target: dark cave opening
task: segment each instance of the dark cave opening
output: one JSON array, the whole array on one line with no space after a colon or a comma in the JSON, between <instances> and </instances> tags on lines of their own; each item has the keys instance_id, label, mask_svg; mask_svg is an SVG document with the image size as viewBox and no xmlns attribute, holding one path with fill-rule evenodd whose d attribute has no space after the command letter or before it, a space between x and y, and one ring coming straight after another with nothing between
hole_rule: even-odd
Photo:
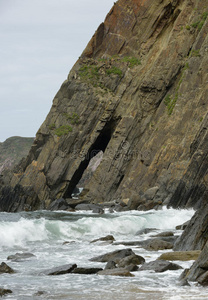
<instances>
[{"instance_id":1,"label":"dark cave opening","mask_svg":"<svg viewBox=\"0 0 208 300\"><path fill-rule=\"evenodd\" d=\"M81 179L85 170L86 170L89 164L91 159L94 157L101 151L104 153L111 138L114 130L116 126L116 120L112 120L107 123L106 124L100 133L95 141L89 149L87 155L86 155L84 160L82 161L77 169L73 175L70 182L66 192L64 196L64 198L72 198L72 195L77 188L77 186Z\"/></svg>"}]
</instances>

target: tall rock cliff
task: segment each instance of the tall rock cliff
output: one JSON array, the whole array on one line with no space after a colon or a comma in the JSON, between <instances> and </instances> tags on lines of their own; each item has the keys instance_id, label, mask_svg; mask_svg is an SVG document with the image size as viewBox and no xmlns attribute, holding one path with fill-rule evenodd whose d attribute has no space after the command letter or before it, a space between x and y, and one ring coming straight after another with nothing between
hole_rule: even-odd
<instances>
[{"instance_id":1,"label":"tall rock cliff","mask_svg":"<svg viewBox=\"0 0 208 300\"><path fill-rule=\"evenodd\" d=\"M208 78L207 74L208 60L208 0L118 0L114 5L104 21L99 27L72 69L55 97L49 114L37 133L35 140L28 156L10 176L2 179L0 208L7 211L30 210L47 208L54 199L62 198L70 198L74 190L79 183L91 159L99 152L103 152L102 159L84 185L80 198L96 203L125 200L129 208L150 208L162 205L177 207L199 207L202 202L207 200L205 196L208 185L208 133L207 129L208 123Z\"/></svg>"}]
</instances>

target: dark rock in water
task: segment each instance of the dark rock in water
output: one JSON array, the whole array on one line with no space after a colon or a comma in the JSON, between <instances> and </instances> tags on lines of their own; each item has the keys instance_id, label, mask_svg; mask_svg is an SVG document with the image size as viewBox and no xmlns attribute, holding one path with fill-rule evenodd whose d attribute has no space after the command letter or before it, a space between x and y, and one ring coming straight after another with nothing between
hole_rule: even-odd
<instances>
[{"instance_id":1,"label":"dark rock in water","mask_svg":"<svg viewBox=\"0 0 208 300\"><path fill-rule=\"evenodd\" d=\"M51 268L53 269L46 270L40 273L42 275L61 275L69 273L71 273L76 267L77 269L77 265L75 264L66 264L68 265L64 265L57 267Z\"/></svg>"},{"instance_id":2,"label":"dark rock in water","mask_svg":"<svg viewBox=\"0 0 208 300\"><path fill-rule=\"evenodd\" d=\"M145 245L142 247L145 248L147 250L151 251L155 251L167 249L171 249L173 248L173 244L165 241L161 239L153 239L151 240Z\"/></svg>"},{"instance_id":3,"label":"dark rock in water","mask_svg":"<svg viewBox=\"0 0 208 300\"><path fill-rule=\"evenodd\" d=\"M114 237L111 235L107 235L107 236L99 238L100 239L96 239L90 242L90 243L94 243L100 241L113 241L111 242L115 241Z\"/></svg>"},{"instance_id":4,"label":"dark rock in water","mask_svg":"<svg viewBox=\"0 0 208 300\"><path fill-rule=\"evenodd\" d=\"M0 274L5 273L15 273L15 271L5 263L3 261L0 266Z\"/></svg>"},{"instance_id":5,"label":"dark rock in water","mask_svg":"<svg viewBox=\"0 0 208 300\"><path fill-rule=\"evenodd\" d=\"M128 266L133 264L134 265L138 265L143 264L145 263L145 259L141 256L133 254L134 255L132 255L125 257L118 262L118 267L121 268L126 268Z\"/></svg>"},{"instance_id":6,"label":"dark rock in water","mask_svg":"<svg viewBox=\"0 0 208 300\"><path fill-rule=\"evenodd\" d=\"M152 236L153 237L167 237L174 236L174 233L172 231L168 231L166 232L162 232Z\"/></svg>"},{"instance_id":7,"label":"dark rock in water","mask_svg":"<svg viewBox=\"0 0 208 300\"><path fill-rule=\"evenodd\" d=\"M34 296L41 296L47 294L47 292L45 291L39 291L35 293Z\"/></svg>"},{"instance_id":8,"label":"dark rock in water","mask_svg":"<svg viewBox=\"0 0 208 300\"><path fill-rule=\"evenodd\" d=\"M104 270L101 268L76 268L70 273L79 274L94 274L99 273L97 272Z\"/></svg>"},{"instance_id":9,"label":"dark rock in water","mask_svg":"<svg viewBox=\"0 0 208 300\"><path fill-rule=\"evenodd\" d=\"M0 288L0 295L1 297L7 295L7 294L11 294L13 292L9 289Z\"/></svg>"},{"instance_id":10,"label":"dark rock in water","mask_svg":"<svg viewBox=\"0 0 208 300\"><path fill-rule=\"evenodd\" d=\"M91 211L92 209L93 213L104 213L104 211L102 207L103 206L92 204L85 204L84 203L76 205L75 209L78 210L86 210L86 211L90 210Z\"/></svg>"},{"instance_id":11,"label":"dark rock in water","mask_svg":"<svg viewBox=\"0 0 208 300\"><path fill-rule=\"evenodd\" d=\"M184 230L188 225L190 221L191 220L187 221L184 223L180 225L176 226L176 230Z\"/></svg>"},{"instance_id":12,"label":"dark rock in water","mask_svg":"<svg viewBox=\"0 0 208 300\"><path fill-rule=\"evenodd\" d=\"M91 258L90 261L102 262L115 261L113 262L117 263L123 258L131 255L135 255L135 253L131 250L133 249L121 249L123 250L118 250L101 255L97 257Z\"/></svg>"},{"instance_id":13,"label":"dark rock in water","mask_svg":"<svg viewBox=\"0 0 208 300\"><path fill-rule=\"evenodd\" d=\"M180 281L178 285L181 286L190 286L190 284L189 284L187 279L184 279Z\"/></svg>"},{"instance_id":14,"label":"dark rock in water","mask_svg":"<svg viewBox=\"0 0 208 300\"><path fill-rule=\"evenodd\" d=\"M59 210L66 210L70 208L70 207L66 200L62 198L58 199L57 199L52 202L48 208L48 210L54 211Z\"/></svg>"},{"instance_id":15,"label":"dark rock in water","mask_svg":"<svg viewBox=\"0 0 208 300\"><path fill-rule=\"evenodd\" d=\"M74 209L77 205L82 204L87 204L88 202L87 200L79 199L67 198L65 199L68 205Z\"/></svg>"},{"instance_id":16,"label":"dark rock in water","mask_svg":"<svg viewBox=\"0 0 208 300\"><path fill-rule=\"evenodd\" d=\"M208 239L208 204L206 204L201 207L193 216L184 230L181 236L180 236L175 244L174 249L176 251L183 251L198 250L202 250L206 243ZM205 199L208 199L208 194L207 192L207 198Z\"/></svg>"},{"instance_id":17,"label":"dark rock in water","mask_svg":"<svg viewBox=\"0 0 208 300\"><path fill-rule=\"evenodd\" d=\"M208 284L208 261L207 257L208 249L208 242L207 242L198 258L191 267L187 274L183 274L185 275L184 278L189 280L190 281L196 281L202 285L207 286Z\"/></svg>"},{"instance_id":18,"label":"dark rock in water","mask_svg":"<svg viewBox=\"0 0 208 300\"><path fill-rule=\"evenodd\" d=\"M103 275L118 276L130 277L134 277L134 275L130 273L127 269L123 268L118 268L114 269L108 269L98 272L98 275Z\"/></svg>"},{"instance_id":19,"label":"dark rock in water","mask_svg":"<svg viewBox=\"0 0 208 300\"><path fill-rule=\"evenodd\" d=\"M134 264L131 264L127 266L124 268L131 272L138 271L139 267L138 266Z\"/></svg>"},{"instance_id":20,"label":"dark rock in water","mask_svg":"<svg viewBox=\"0 0 208 300\"><path fill-rule=\"evenodd\" d=\"M108 261L104 269L105 270L109 269L113 269L117 268L116 263L113 261Z\"/></svg>"},{"instance_id":21,"label":"dark rock in water","mask_svg":"<svg viewBox=\"0 0 208 300\"><path fill-rule=\"evenodd\" d=\"M8 256L7 259L8 260L16 261L20 261L30 258L35 257L35 255L31 253L16 253L16 254Z\"/></svg>"},{"instance_id":22,"label":"dark rock in water","mask_svg":"<svg viewBox=\"0 0 208 300\"><path fill-rule=\"evenodd\" d=\"M136 232L136 236L137 235L147 234L153 231L156 231L158 229L154 228L144 228L146 229L142 229Z\"/></svg>"},{"instance_id":23,"label":"dark rock in water","mask_svg":"<svg viewBox=\"0 0 208 300\"><path fill-rule=\"evenodd\" d=\"M182 269L182 267L174 263L164 260L155 260L157 261L152 261L148 263L143 264L141 268L139 268L139 271L150 270L154 270L156 272L164 272L168 270L175 270Z\"/></svg>"}]
</instances>

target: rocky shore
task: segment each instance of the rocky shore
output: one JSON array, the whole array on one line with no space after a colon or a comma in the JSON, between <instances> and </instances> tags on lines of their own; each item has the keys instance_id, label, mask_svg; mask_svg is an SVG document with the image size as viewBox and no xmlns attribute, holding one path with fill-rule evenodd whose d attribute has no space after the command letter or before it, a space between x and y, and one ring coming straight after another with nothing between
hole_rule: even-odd
<instances>
[{"instance_id":1,"label":"rocky shore","mask_svg":"<svg viewBox=\"0 0 208 300\"><path fill-rule=\"evenodd\" d=\"M151 233L151 237L142 241L116 241L112 235L106 236L90 241L91 247L98 246L102 249L102 247L108 244L112 246L112 251L93 257L89 257L89 261L96 264L89 267L84 267L75 263L71 264L60 265L55 267L37 272L37 276L59 276L67 274L74 274L87 275L110 276L133 277L135 276L136 272L140 272L150 270L156 273L162 273L168 271L173 272L177 270L181 270L181 275L178 279L178 286L185 286L190 284L188 282L195 281L204 286L208 286L207 267L207 244L202 251L198 250L184 251L175 251L173 250L178 239L180 239L180 234L174 235L173 232L162 232L159 234L155 235L156 228L145 228L147 229L137 233L136 236L141 236L145 237L146 233ZM14 269L9 266L12 263L14 267L15 263L21 263L37 258L34 254L26 252L22 252L7 256L7 263L2 262L0 266L0 274L13 274L20 271L15 268ZM154 254L158 251L157 259L146 262L145 258L135 253L139 247L147 250L151 255L151 250ZM191 261L192 265L190 269L184 269L180 264L185 261ZM13 292L9 289L0 288L0 292L1 296L5 295ZM114 247L119 245L128 246L128 248L123 248L119 250L113 250ZM48 291L38 291L39 295L46 294ZM102 267L97 267L96 263L102 263ZM70 242L65 241L62 246L66 245ZM183 227L183 224L179 226L179 228ZM129 248L130 246L134 248Z\"/></svg>"}]
</instances>

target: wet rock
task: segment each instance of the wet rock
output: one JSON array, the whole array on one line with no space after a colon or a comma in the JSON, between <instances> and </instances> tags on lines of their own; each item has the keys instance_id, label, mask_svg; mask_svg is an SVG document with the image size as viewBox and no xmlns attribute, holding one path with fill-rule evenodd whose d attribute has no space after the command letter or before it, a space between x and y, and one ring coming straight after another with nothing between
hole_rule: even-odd
<instances>
[{"instance_id":1,"label":"wet rock","mask_svg":"<svg viewBox=\"0 0 208 300\"><path fill-rule=\"evenodd\" d=\"M147 244L143 246L146 250L153 251L155 251L167 249L171 249L173 248L173 244L165 241L161 239L152 239L154 240L150 240Z\"/></svg>"},{"instance_id":2,"label":"wet rock","mask_svg":"<svg viewBox=\"0 0 208 300\"><path fill-rule=\"evenodd\" d=\"M182 267L174 263L164 260L155 260L157 261L152 261L148 263L144 263L140 269L139 267L139 271L150 270L154 270L156 272L164 272L168 270L175 270L182 269Z\"/></svg>"},{"instance_id":3,"label":"wet rock","mask_svg":"<svg viewBox=\"0 0 208 300\"><path fill-rule=\"evenodd\" d=\"M59 199L54 200L50 205L49 204L48 210L54 211L59 210L66 210L70 208L72 209L69 205L65 199L61 198Z\"/></svg>"},{"instance_id":4,"label":"wet rock","mask_svg":"<svg viewBox=\"0 0 208 300\"><path fill-rule=\"evenodd\" d=\"M61 275L69 273L71 273L76 267L77 269L77 265L75 264L66 264L68 265L64 265L52 268L53 269L46 270L42 272L41 271L41 275Z\"/></svg>"},{"instance_id":5,"label":"wet rock","mask_svg":"<svg viewBox=\"0 0 208 300\"><path fill-rule=\"evenodd\" d=\"M113 262L117 263L122 259L125 257L132 255L136 255L135 254L132 250L133 249L121 249L123 250L118 250L101 255L90 259L90 261L102 262L115 261Z\"/></svg>"},{"instance_id":6,"label":"wet rock","mask_svg":"<svg viewBox=\"0 0 208 300\"><path fill-rule=\"evenodd\" d=\"M146 191L143 196L146 200L152 200L155 196L157 192L159 189L159 187L157 186L150 188L147 190Z\"/></svg>"},{"instance_id":7,"label":"wet rock","mask_svg":"<svg viewBox=\"0 0 208 300\"><path fill-rule=\"evenodd\" d=\"M0 266L0 274L5 273L10 273L11 274L15 272L12 268L7 265L6 263L2 262Z\"/></svg>"},{"instance_id":8,"label":"wet rock","mask_svg":"<svg viewBox=\"0 0 208 300\"><path fill-rule=\"evenodd\" d=\"M181 286L190 286L190 285L187 279L184 279L180 281L178 285Z\"/></svg>"},{"instance_id":9,"label":"wet rock","mask_svg":"<svg viewBox=\"0 0 208 300\"><path fill-rule=\"evenodd\" d=\"M79 274L87 274L85 275L90 274L94 274L99 273L97 272L104 270L101 268L76 268L70 273Z\"/></svg>"},{"instance_id":10,"label":"wet rock","mask_svg":"<svg viewBox=\"0 0 208 300\"><path fill-rule=\"evenodd\" d=\"M166 232L162 232L152 236L153 237L167 237L174 236L174 233L172 231L168 231Z\"/></svg>"},{"instance_id":11,"label":"wet rock","mask_svg":"<svg viewBox=\"0 0 208 300\"><path fill-rule=\"evenodd\" d=\"M125 268L130 265L138 265L143 264L145 263L145 259L141 256L133 254L134 255L132 255L125 257L118 262L118 267L121 268Z\"/></svg>"},{"instance_id":12,"label":"wet rock","mask_svg":"<svg viewBox=\"0 0 208 300\"><path fill-rule=\"evenodd\" d=\"M17 262L22 261L33 257L37 257L33 254L31 253L16 253L16 254L8 256L7 259L8 260L16 261Z\"/></svg>"},{"instance_id":13,"label":"wet rock","mask_svg":"<svg viewBox=\"0 0 208 300\"><path fill-rule=\"evenodd\" d=\"M176 226L176 230L184 230L188 225L190 221L188 221L180 225Z\"/></svg>"},{"instance_id":14,"label":"wet rock","mask_svg":"<svg viewBox=\"0 0 208 300\"><path fill-rule=\"evenodd\" d=\"M87 204L88 202L87 200L81 199L66 198L66 201L68 205L74 209L75 209L76 206L80 204Z\"/></svg>"},{"instance_id":15,"label":"wet rock","mask_svg":"<svg viewBox=\"0 0 208 300\"><path fill-rule=\"evenodd\" d=\"M105 212L104 211L102 207L102 206L94 204L85 204L84 203L76 205L75 209L78 210L83 210L87 211L89 210L93 212L93 213L97 213L101 214Z\"/></svg>"},{"instance_id":16,"label":"wet rock","mask_svg":"<svg viewBox=\"0 0 208 300\"><path fill-rule=\"evenodd\" d=\"M1 297L7 295L7 294L11 294L13 292L9 289L0 288L0 295Z\"/></svg>"},{"instance_id":17,"label":"wet rock","mask_svg":"<svg viewBox=\"0 0 208 300\"><path fill-rule=\"evenodd\" d=\"M164 253L157 259L160 260L168 260L175 261L173 260L182 261L196 260L199 256L201 252L200 250L197 250L193 251L176 251Z\"/></svg>"},{"instance_id":18,"label":"wet rock","mask_svg":"<svg viewBox=\"0 0 208 300\"><path fill-rule=\"evenodd\" d=\"M104 269L105 270L109 269L113 269L117 268L117 266L115 262L113 261L108 261Z\"/></svg>"},{"instance_id":19,"label":"wet rock","mask_svg":"<svg viewBox=\"0 0 208 300\"><path fill-rule=\"evenodd\" d=\"M36 296L41 296L47 294L47 292L43 291L38 291L33 295Z\"/></svg>"},{"instance_id":20,"label":"wet rock","mask_svg":"<svg viewBox=\"0 0 208 300\"><path fill-rule=\"evenodd\" d=\"M108 241L112 242L115 241L114 237L111 235L107 235L107 236L99 238L100 239L96 239L90 242L90 243L94 243L100 241Z\"/></svg>"},{"instance_id":21,"label":"wet rock","mask_svg":"<svg viewBox=\"0 0 208 300\"><path fill-rule=\"evenodd\" d=\"M117 268L115 269L108 269L98 272L98 275L103 275L118 276L130 277L134 277L135 276L126 269L124 268Z\"/></svg>"},{"instance_id":22,"label":"wet rock","mask_svg":"<svg viewBox=\"0 0 208 300\"><path fill-rule=\"evenodd\" d=\"M144 228L146 229L142 229L136 232L136 235L148 234L149 233L158 230L155 228Z\"/></svg>"},{"instance_id":23,"label":"wet rock","mask_svg":"<svg viewBox=\"0 0 208 300\"><path fill-rule=\"evenodd\" d=\"M208 242L207 242L200 254L198 258L191 267L189 271L185 277L187 279L190 281L196 281L203 285L207 285L208 265L207 252L208 254Z\"/></svg>"}]
</instances>

